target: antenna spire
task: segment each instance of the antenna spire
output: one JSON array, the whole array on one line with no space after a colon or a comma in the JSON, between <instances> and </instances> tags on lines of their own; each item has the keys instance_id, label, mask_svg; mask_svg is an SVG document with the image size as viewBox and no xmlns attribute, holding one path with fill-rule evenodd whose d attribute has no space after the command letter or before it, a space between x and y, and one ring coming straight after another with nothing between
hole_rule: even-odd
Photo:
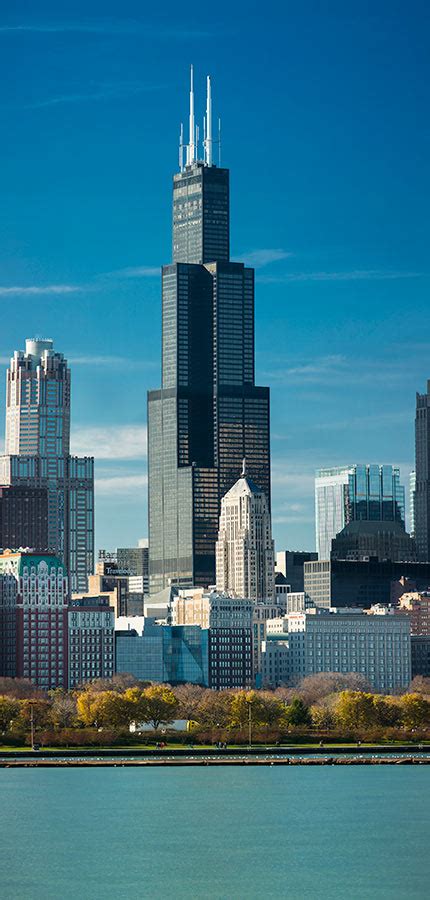
<instances>
[{"instance_id":1,"label":"antenna spire","mask_svg":"<svg viewBox=\"0 0 430 900\"><path fill-rule=\"evenodd\" d=\"M206 115L206 128L205 151L205 161L207 166L212 166L212 107L211 84L211 78L208 74L207 79L207 92Z\"/></svg>"},{"instance_id":2,"label":"antenna spire","mask_svg":"<svg viewBox=\"0 0 430 900\"><path fill-rule=\"evenodd\" d=\"M191 65L190 72L190 102L189 125L189 143L187 149L187 165L191 165L195 160L196 156L195 145L195 126L194 103L194 90L193 65Z\"/></svg>"}]
</instances>

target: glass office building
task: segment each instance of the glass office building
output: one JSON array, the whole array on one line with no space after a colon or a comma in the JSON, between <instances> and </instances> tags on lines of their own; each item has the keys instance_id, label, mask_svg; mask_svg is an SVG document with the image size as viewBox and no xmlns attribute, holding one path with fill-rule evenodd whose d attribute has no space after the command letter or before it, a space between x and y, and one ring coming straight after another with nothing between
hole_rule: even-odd
<instances>
[{"instance_id":1,"label":"glass office building","mask_svg":"<svg viewBox=\"0 0 430 900\"><path fill-rule=\"evenodd\" d=\"M400 482L400 469L391 465L367 464L318 470L315 481L316 539L319 559L329 559L332 541L346 525L353 521L395 521L405 525L405 488Z\"/></svg>"},{"instance_id":2,"label":"glass office building","mask_svg":"<svg viewBox=\"0 0 430 900\"><path fill-rule=\"evenodd\" d=\"M415 443L415 477L414 500L414 522L418 559L422 561L430 561L430 379L427 383L427 392L421 395L417 393L416 398Z\"/></svg>"},{"instance_id":3,"label":"glass office building","mask_svg":"<svg viewBox=\"0 0 430 900\"><path fill-rule=\"evenodd\" d=\"M174 684L190 683L209 686L209 653L208 630L195 626L180 626L158 625L145 622L144 630L132 629L122 631L118 630L115 634L116 671L133 675L140 680Z\"/></svg>"},{"instance_id":4,"label":"glass office building","mask_svg":"<svg viewBox=\"0 0 430 900\"><path fill-rule=\"evenodd\" d=\"M162 274L162 388L148 394L150 593L156 593L170 584L207 586L215 582L215 549L221 498L239 478L245 456L249 475L270 499L269 389L254 384L254 271L243 264L229 261L229 171L211 164L211 155L205 150L204 160L197 160L194 145L192 153L187 146L187 163L173 179L173 263L164 267Z\"/></svg>"}]
</instances>

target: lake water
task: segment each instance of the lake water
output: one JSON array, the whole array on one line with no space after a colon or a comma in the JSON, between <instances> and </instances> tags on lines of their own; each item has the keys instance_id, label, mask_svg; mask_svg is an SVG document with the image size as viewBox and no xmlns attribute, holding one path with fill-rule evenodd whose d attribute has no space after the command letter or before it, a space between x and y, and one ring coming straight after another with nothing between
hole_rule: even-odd
<instances>
[{"instance_id":1,"label":"lake water","mask_svg":"<svg viewBox=\"0 0 430 900\"><path fill-rule=\"evenodd\" d=\"M430 767L329 767L314 768L278 768L98 769L0 770L1 824L0 855L0 895L3 900L98 900L110 898L209 898L213 900L251 900L255 898L287 898L291 900L402 900L429 897Z\"/></svg>"}]
</instances>

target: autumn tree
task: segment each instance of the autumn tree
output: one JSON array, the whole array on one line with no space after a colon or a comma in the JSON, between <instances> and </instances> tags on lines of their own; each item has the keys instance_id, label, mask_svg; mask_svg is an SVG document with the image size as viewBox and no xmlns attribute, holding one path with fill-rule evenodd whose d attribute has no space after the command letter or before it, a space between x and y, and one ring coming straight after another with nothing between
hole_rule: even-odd
<instances>
[{"instance_id":1,"label":"autumn tree","mask_svg":"<svg viewBox=\"0 0 430 900\"><path fill-rule=\"evenodd\" d=\"M377 719L377 712L374 702L374 695L366 692L354 691L347 690L340 693L335 706L335 712L336 718L340 726L348 730L353 730L367 728L378 724Z\"/></svg>"},{"instance_id":2,"label":"autumn tree","mask_svg":"<svg viewBox=\"0 0 430 900\"><path fill-rule=\"evenodd\" d=\"M316 704L326 697L334 693L339 693L345 691L356 691L367 692L370 688L368 681L361 674L357 673L324 672L308 676L302 679L295 689L295 693L301 697L307 705Z\"/></svg>"},{"instance_id":3,"label":"autumn tree","mask_svg":"<svg viewBox=\"0 0 430 900\"><path fill-rule=\"evenodd\" d=\"M24 699L19 702L19 713L13 723L13 729L28 731L31 727L31 722L33 719L33 726L36 731L47 726L49 722L50 703L48 701L39 699Z\"/></svg>"},{"instance_id":4,"label":"autumn tree","mask_svg":"<svg viewBox=\"0 0 430 900\"><path fill-rule=\"evenodd\" d=\"M410 693L402 696L399 700L400 715L403 724L409 728L417 728L430 725L430 702L421 695L417 693Z\"/></svg>"},{"instance_id":5,"label":"autumn tree","mask_svg":"<svg viewBox=\"0 0 430 900\"><path fill-rule=\"evenodd\" d=\"M17 699L11 697L2 695L0 698L0 731L3 733L8 730L12 722L18 717L20 710L20 705Z\"/></svg>"},{"instance_id":6,"label":"autumn tree","mask_svg":"<svg viewBox=\"0 0 430 900\"><path fill-rule=\"evenodd\" d=\"M178 712L179 704L172 690L168 685L158 684L154 684L142 691L142 697L140 703L139 721L150 723L156 731L160 725L166 725L171 723L176 717Z\"/></svg>"}]
</instances>

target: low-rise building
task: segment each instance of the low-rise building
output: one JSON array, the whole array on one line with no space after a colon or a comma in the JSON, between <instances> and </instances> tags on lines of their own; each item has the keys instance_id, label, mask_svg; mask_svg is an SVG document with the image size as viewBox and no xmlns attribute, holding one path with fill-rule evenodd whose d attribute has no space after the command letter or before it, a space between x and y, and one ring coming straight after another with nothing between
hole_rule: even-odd
<instances>
[{"instance_id":1,"label":"low-rise building","mask_svg":"<svg viewBox=\"0 0 430 900\"><path fill-rule=\"evenodd\" d=\"M402 594L399 600L399 608L395 612L408 615L411 623L411 634L415 636L421 635L426 636L430 636L430 592L411 592Z\"/></svg>"},{"instance_id":2,"label":"low-rise building","mask_svg":"<svg viewBox=\"0 0 430 900\"><path fill-rule=\"evenodd\" d=\"M68 612L68 666L69 676L68 685L70 689L78 685L100 678L108 679L112 678L115 668L114 641L114 631L115 623L114 610L109 604L109 598L101 596L91 597L72 598Z\"/></svg>"}]
</instances>

